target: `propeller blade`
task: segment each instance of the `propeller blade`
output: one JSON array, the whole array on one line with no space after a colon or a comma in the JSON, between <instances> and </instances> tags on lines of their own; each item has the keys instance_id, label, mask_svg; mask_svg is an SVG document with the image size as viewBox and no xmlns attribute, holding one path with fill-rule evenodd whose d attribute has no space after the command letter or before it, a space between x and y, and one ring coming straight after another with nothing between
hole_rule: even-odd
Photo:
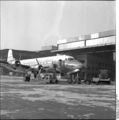
<instances>
[{"instance_id":1,"label":"propeller blade","mask_svg":"<svg viewBox=\"0 0 119 120\"><path fill-rule=\"evenodd\" d=\"M36 57L37 64L40 65L38 59Z\"/></svg>"}]
</instances>

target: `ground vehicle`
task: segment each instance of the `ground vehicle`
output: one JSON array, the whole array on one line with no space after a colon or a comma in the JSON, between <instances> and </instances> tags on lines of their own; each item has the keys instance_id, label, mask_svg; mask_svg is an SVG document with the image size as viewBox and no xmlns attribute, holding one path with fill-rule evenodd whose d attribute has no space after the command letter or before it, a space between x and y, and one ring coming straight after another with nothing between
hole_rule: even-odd
<instances>
[{"instance_id":1,"label":"ground vehicle","mask_svg":"<svg viewBox=\"0 0 119 120\"><path fill-rule=\"evenodd\" d=\"M101 69L100 68L98 77L93 77L92 82L97 83L95 84L103 83L101 82L105 83L103 82L110 84L111 84L111 80L109 72L109 70L105 69Z\"/></svg>"}]
</instances>

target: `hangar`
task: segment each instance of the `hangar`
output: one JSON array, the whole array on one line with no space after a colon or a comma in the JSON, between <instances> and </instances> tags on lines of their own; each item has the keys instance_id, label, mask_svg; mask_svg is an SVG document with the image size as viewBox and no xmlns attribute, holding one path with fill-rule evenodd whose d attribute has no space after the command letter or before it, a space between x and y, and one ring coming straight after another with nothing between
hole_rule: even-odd
<instances>
[{"instance_id":1,"label":"hangar","mask_svg":"<svg viewBox=\"0 0 119 120\"><path fill-rule=\"evenodd\" d=\"M86 69L84 71L83 75L85 80L88 79L92 79L92 78L97 76L99 72L100 69L106 69L110 71L110 75L112 80L115 80L115 72L116 54L115 48L116 46L116 37L115 30L108 30L110 31L106 31L92 34L88 35L81 35L77 37L73 38L66 39L60 40L57 43L57 50L53 50L51 51L57 53L62 54L66 54L71 55L77 59L78 61L83 62Z\"/></svg>"}]
</instances>

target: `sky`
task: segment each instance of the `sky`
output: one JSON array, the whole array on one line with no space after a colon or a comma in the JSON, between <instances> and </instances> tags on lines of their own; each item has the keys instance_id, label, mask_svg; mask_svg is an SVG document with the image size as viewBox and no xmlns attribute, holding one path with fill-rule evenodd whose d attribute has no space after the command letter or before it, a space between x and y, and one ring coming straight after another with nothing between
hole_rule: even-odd
<instances>
[{"instance_id":1,"label":"sky","mask_svg":"<svg viewBox=\"0 0 119 120\"><path fill-rule=\"evenodd\" d=\"M42 46L52 45L56 45L57 41L61 39L67 38L74 37L81 35L89 34L109 30L115 29L115 1L1 1L1 43L0 45L1 49L10 48L8 49L27 50L41 50Z\"/></svg>"}]
</instances>

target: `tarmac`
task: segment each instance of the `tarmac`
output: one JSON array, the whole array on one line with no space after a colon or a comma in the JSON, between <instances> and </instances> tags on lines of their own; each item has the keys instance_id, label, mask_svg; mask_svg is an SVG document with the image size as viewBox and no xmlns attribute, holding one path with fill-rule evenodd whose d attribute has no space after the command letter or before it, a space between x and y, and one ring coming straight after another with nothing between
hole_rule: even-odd
<instances>
[{"instance_id":1,"label":"tarmac","mask_svg":"<svg viewBox=\"0 0 119 120\"><path fill-rule=\"evenodd\" d=\"M65 84L48 84L42 83L38 81L24 82L22 77L2 76L0 80L1 84L0 83L1 91L1 95L0 99L1 103L1 119L115 119L116 117L116 101L115 86L114 84L110 85L96 85L74 84L68 84L65 80Z\"/></svg>"}]
</instances>

